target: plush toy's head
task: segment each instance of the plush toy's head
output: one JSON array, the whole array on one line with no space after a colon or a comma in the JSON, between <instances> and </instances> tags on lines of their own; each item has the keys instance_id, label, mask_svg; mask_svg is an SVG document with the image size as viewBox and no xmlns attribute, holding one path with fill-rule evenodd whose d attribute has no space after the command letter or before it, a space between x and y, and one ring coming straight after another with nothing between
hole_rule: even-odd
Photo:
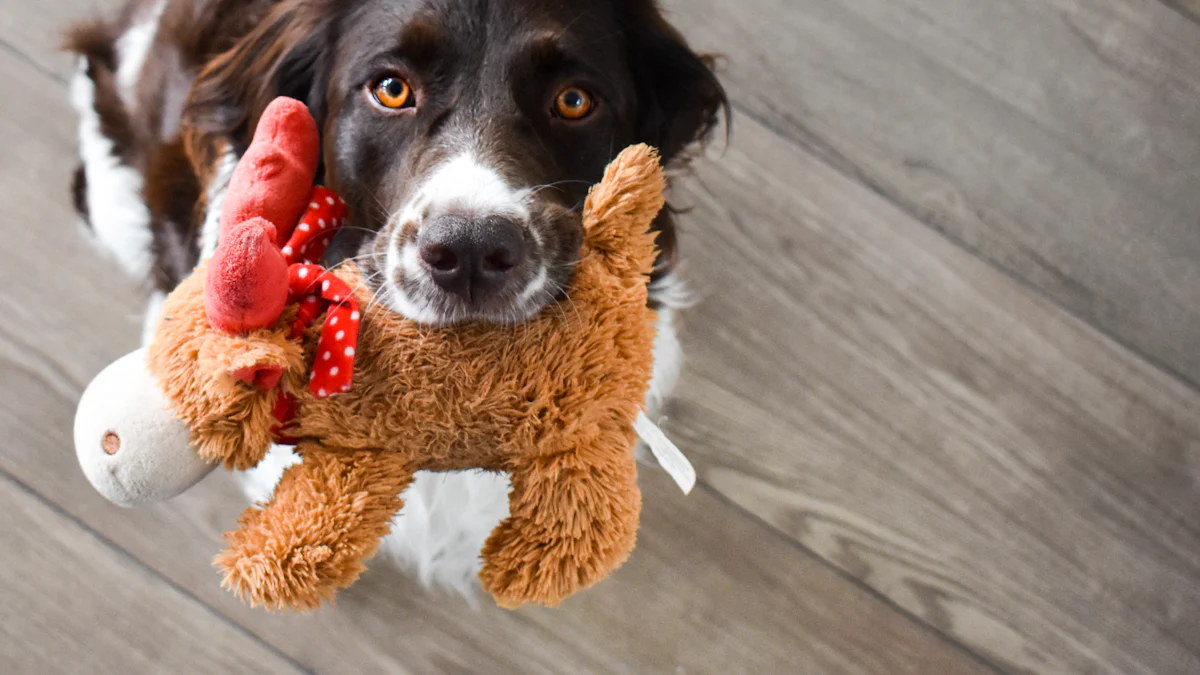
<instances>
[{"instance_id":1,"label":"plush toy's head","mask_svg":"<svg viewBox=\"0 0 1200 675\"><path fill-rule=\"evenodd\" d=\"M174 413L161 390L146 368L146 350L138 350L112 363L94 379L82 396L75 419L74 436L77 456L87 478L98 491L111 501L122 506L137 506L171 498L193 486L216 466L203 460L191 444L191 430Z\"/></svg>"},{"instance_id":2,"label":"plush toy's head","mask_svg":"<svg viewBox=\"0 0 1200 675\"><path fill-rule=\"evenodd\" d=\"M223 230L222 249L168 298L146 362L175 415L187 426L197 456L235 468L254 466L281 432L293 439L304 461L286 471L270 503L249 510L217 561L227 585L254 604L312 609L356 579L401 505L400 496L418 469L507 471L512 481L511 517L496 529L483 551L482 582L503 607L530 602L551 605L606 576L626 559L634 546L641 503L636 481L634 422L644 403L653 363L653 313L646 307L648 275L656 258L650 224L662 206L664 183L656 152L637 145L622 152L590 194L584 209L584 241L567 296L522 325L421 326L376 304L352 264L331 272L301 260L281 269L276 256L280 229L258 207L235 210L243 221ZM254 195L272 194L271 183L308 175L303 171L240 172ZM273 132L255 140L247 155L269 160L288 151L286 139ZM287 290L283 306L245 294L238 278ZM272 115L296 115L296 106L280 106L267 114L266 130L283 128ZM92 425L76 442L93 445L100 425ZM279 251L285 259L297 253L292 239ZM314 209L335 198L303 199Z\"/></svg>"}]
</instances>

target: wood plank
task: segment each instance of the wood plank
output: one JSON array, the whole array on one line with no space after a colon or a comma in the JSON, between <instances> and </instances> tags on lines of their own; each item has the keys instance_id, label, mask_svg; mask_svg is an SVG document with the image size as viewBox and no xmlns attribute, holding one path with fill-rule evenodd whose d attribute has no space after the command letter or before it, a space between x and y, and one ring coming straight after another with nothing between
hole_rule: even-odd
<instances>
[{"instance_id":1,"label":"wood plank","mask_svg":"<svg viewBox=\"0 0 1200 675\"><path fill-rule=\"evenodd\" d=\"M25 0L0 0L0 47L56 79L64 80L73 72L74 66L71 56L61 50L64 31L70 23L95 17L111 16L121 5L120 0L57 0L41 3L34 12Z\"/></svg>"},{"instance_id":2,"label":"wood plank","mask_svg":"<svg viewBox=\"0 0 1200 675\"><path fill-rule=\"evenodd\" d=\"M1200 0L1159 0L1165 5L1177 11L1184 16L1195 21L1200 22Z\"/></svg>"},{"instance_id":3,"label":"wood plank","mask_svg":"<svg viewBox=\"0 0 1200 675\"><path fill-rule=\"evenodd\" d=\"M0 672L45 674L90 672L151 673L178 672L228 672L301 673L299 668L195 600L34 497L8 476L0 474L0 511L7 516L0 520L0 565L6 572L0 576L0 633L6 637L0 649Z\"/></svg>"},{"instance_id":4,"label":"wood plank","mask_svg":"<svg viewBox=\"0 0 1200 675\"><path fill-rule=\"evenodd\" d=\"M840 3L817 0L667 0L674 17L698 46L727 54L726 82L738 110L803 146L961 244L1046 293L1073 312L1194 383L1200 383L1200 302L1200 88L1200 25L1155 0L848 0Z\"/></svg>"},{"instance_id":5,"label":"wood plank","mask_svg":"<svg viewBox=\"0 0 1200 675\"><path fill-rule=\"evenodd\" d=\"M160 573L317 672L647 672L976 673L989 672L971 657L754 521L704 491L684 499L661 474L646 475L646 508L640 546L631 561L612 580L557 609L504 612L485 603L481 611L422 589L402 575L379 564L334 607L312 616L271 615L245 608L220 588L209 561L220 545L220 531L233 525L243 503L223 473L172 503L131 512L110 507L84 483L70 450L71 417L80 388L102 365L135 344L140 296L75 241L63 191L70 163L70 118L59 91L26 65L0 58L0 73L10 85L10 96L0 100L0 135L22 164L0 164L0 234L20 255L0 269L0 288L21 290L0 293L0 379L10 386L0 390L0 424L11 441L0 450L0 466Z\"/></svg>"},{"instance_id":6,"label":"wood plank","mask_svg":"<svg viewBox=\"0 0 1200 675\"><path fill-rule=\"evenodd\" d=\"M1195 673L1200 665L1200 454L1200 395L1063 312L1043 297L966 253L807 153L798 153L753 121L742 119L734 145L714 163L702 163L677 200L690 210L684 251L701 281L703 301L689 318L688 364L668 429L697 460L703 482L905 608L1010 672Z\"/></svg>"}]
</instances>

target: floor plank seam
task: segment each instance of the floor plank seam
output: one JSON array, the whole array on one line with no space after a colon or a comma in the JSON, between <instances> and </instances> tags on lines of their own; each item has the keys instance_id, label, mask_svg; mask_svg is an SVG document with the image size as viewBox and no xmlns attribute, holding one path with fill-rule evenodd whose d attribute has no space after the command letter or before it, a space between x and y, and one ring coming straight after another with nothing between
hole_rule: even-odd
<instances>
[{"instance_id":1,"label":"floor plank seam","mask_svg":"<svg viewBox=\"0 0 1200 675\"><path fill-rule=\"evenodd\" d=\"M41 74L65 87L67 84L67 80L56 72L46 67L24 51L4 39L0 39L0 50L4 51L8 53Z\"/></svg>"},{"instance_id":2,"label":"floor plank seam","mask_svg":"<svg viewBox=\"0 0 1200 675\"><path fill-rule=\"evenodd\" d=\"M936 219L921 208L891 193L817 136L804 129L808 142L788 132L769 120L739 104L734 104L733 109L740 115L744 115L788 143L812 155L820 161L848 179L862 186L970 256L1047 301L1068 316L1095 331L1134 356L1193 392L1200 393L1200 381L1194 381L1177 369L1104 329L1072 309L1061 304L1052 296L1012 271L998 264L964 241L936 225Z\"/></svg>"},{"instance_id":3,"label":"floor plank seam","mask_svg":"<svg viewBox=\"0 0 1200 675\"><path fill-rule=\"evenodd\" d=\"M876 601L932 634L941 641L986 669L999 675L1008 675L1008 671L999 665L897 603L874 587L849 573L795 539L789 536L753 512L747 511L702 479L698 479L697 485L727 507L741 514L753 523L766 530L773 536L782 540L792 548L826 568L851 585L867 594Z\"/></svg>"},{"instance_id":4,"label":"floor plank seam","mask_svg":"<svg viewBox=\"0 0 1200 675\"><path fill-rule=\"evenodd\" d=\"M247 628L239 622L221 612L215 607L149 565L142 560L53 501L16 476L1 468L0 475L10 480L24 492L57 514L79 527L153 577L160 579L172 589L197 604L210 614L254 642L294 667L300 672L309 675L317 675L314 671Z\"/></svg>"}]
</instances>

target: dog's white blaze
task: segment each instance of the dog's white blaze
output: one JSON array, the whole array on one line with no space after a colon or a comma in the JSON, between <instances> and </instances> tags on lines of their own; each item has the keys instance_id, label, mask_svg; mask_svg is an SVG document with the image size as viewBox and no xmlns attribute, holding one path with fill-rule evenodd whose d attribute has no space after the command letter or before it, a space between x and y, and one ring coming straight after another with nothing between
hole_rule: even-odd
<instances>
[{"instance_id":1,"label":"dog's white blaze","mask_svg":"<svg viewBox=\"0 0 1200 675\"><path fill-rule=\"evenodd\" d=\"M136 87L150 51L157 35L161 17L166 6L166 0L159 0L144 18L134 24L116 40L116 47L118 63L116 74L117 92L128 109L133 110L136 98Z\"/></svg>"},{"instance_id":2,"label":"dog's white blaze","mask_svg":"<svg viewBox=\"0 0 1200 675\"><path fill-rule=\"evenodd\" d=\"M129 274L138 279L148 279L153 266L152 237L150 229L150 213L142 198L143 179L140 173L119 161L114 143L102 133L100 118L95 109L95 84L87 75L86 62L81 60L79 68L70 85L70 99L79 116L78 136L79 148L87 183L86 198L88 217L95 240Z\"/></svg>"},{"instance_id":3,"label":"dog's white blaze","mask_svg":"<svg viewBox=\"0 0 1200 675\"><path fill-rule=\"evenodd\" d=\"M501 216L515 220L522 226L529 229L537 246L541 248L542 240L535 228L529 228L530 211L529 204L533 191L529 189L514 189L494 168L480 162L473 152L467 151L453 156L434 171L415 192L414 196L393 218L393 238L388 249L387 276L389 288L383 303L394 311L412 320L429 323L443 322L448 320L431 306L411 298L395 281L397 270L407 279L419 279L423 285L432 287L432 283L420 262L417 247L412 242L404 243L397 260L394 253L400 244L399 233L409 224L415 224L419 232L424 217L451 212L474 217ZM519 295L519 304L524 305L543 291L549 280L548 271L543 263Z\"/></svg>"},{"instance_id":4,"label":"dog's white blaze","mask_svg":"<svg viewBox=\"0 0 1200 675\"><path fill-rule=\"evenodd\" d=\"M453 157L433 172L418 192L417 201L424 203L434 212L454 211L477 216L500 215L523 221L528 220L527 191L513 189L495 169L480 162L473 153L467 152Z\"/></svg>"}]
</instances>

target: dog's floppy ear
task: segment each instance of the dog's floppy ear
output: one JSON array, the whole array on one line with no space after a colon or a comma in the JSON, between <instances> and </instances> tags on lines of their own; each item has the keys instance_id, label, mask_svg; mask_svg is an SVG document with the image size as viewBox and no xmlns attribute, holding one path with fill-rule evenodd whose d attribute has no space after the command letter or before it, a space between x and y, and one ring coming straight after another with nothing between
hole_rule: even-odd
<instances>
[{"instance_id":1,"label":"dog's floppy ear","mask_svg":"<svg viewBox=\"0 0 1200 675\"><path fill-rule=\"evenodd\" d=\"M725 91L713 71L714 57L694 52L679 32L667 22L654 0L626 0L627 40L638 98L636 124L637 141L659 148L664 165L676 160L689 145L707 139L724 113L728 128L729 104ZM659 256L652 277L653 281L665 277L675 268L678 258L676 227L670 206L661 211L653 226L658 235Z\"/></svg>"},{"instance_id":2,"label":"dog's floppy ear","mask_svg":"<svg viewBox=\"0 0 1200 675\"><path fill-rule=\"evenodd\" d=\"M249 144L262 113L276 97L285 96L303 101L321 125L326 111L325 88L327 83L334 16L333 0L282 0L243 38L231 49L215 57L198 76L189 95L185 115L189 133L188 144L194 161L207 164L218 147L223 144L240 154Z\"/></svg>"},{"instance_id":3,"label":"dog's floppy ear","mask_svg":"<svg viewBox=\"0 0 1200 675\"><path fill-rule=\"evenodd\" d=\"M653 0L628 0L628 41L638 95L637 140L658 148L665 162L669 162L693 142L704 140L716 126L722 112L728 120L729 106L725 92L713 71L714 57L693 52L679 32L668 23Z\"/></svg>"}]
</instances>

